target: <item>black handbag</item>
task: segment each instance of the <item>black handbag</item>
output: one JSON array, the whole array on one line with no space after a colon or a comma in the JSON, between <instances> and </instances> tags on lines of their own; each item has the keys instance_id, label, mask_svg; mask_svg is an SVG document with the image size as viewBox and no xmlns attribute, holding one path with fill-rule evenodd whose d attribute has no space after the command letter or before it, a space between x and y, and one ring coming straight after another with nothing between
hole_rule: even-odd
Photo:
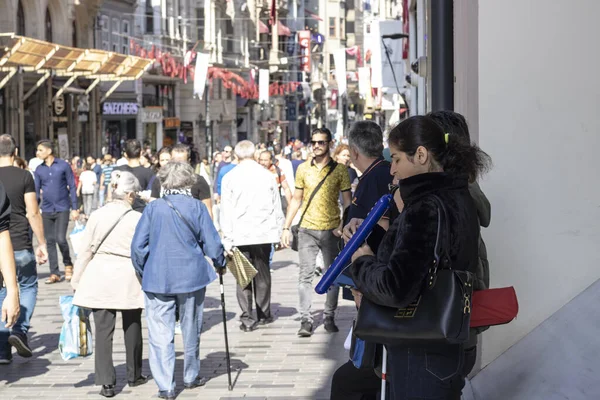
<instances>
[{"instance_id":1,"label":"black handbag","mask_svg":"<svg viewBox=\"0 0 600 400\"><path fill-rule=\"evenodd\" d=\"M471 310L471 299L473 288L474 276L471 272L451 269L448 251L450 239L449 221L445 206L439 197L433 196L438 206L438 222L436 242L434 249L434 259L419 296L409 305L400 309L378 305L363 296L354 329L356 336L366 341L390 345L442 345L463 343L468 341ZM441 237L443 232L445 237Z\"/></svg>"},{"instance_id":2,"label":"black handbag","mask_svg":"<svg viewBox=\"0 0 600 400\"><path fill-rule=\"evenodd\" d=\"M319 183L315 188L312 193L297 225L293 225L290 230L292 234L292 238L291 249L298 252L298 237L299 227L312 201L321 187L329 176L335 169L337 165L336 161L331 160L328 164L330 168L326 175Z\"/></svg>"}]
</instances>

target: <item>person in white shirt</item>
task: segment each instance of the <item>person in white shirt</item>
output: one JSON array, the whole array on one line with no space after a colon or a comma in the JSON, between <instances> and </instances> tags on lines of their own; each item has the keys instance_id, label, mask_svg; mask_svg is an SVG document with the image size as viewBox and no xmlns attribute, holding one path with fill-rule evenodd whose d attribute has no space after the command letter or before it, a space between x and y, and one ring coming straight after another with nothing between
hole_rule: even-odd
<instances>
[{"instance_id":1,"label":"person in white shirt","mask_svg":"<svg viewBox=\"0 0 600 400\"><path fill-rule=\"evenodd\" d=\"M293 187L294 181L294 172L292 163L289 159L285 157L281 148L281 145L274 145L274 152L276 160L276 164L282 171L286 177L290 186Z\"/></svg>"},{"instance_id":2,"label":"person in white shirt","mask_svg":"<svg viewBox=\"0 0 600 400\"><path fill-rule=\"evenodd\" d=\"M88 219L92 211L95 190L98 183L97 176L95 172L91 170L91 166L87 163L84 167L85 170L82 172L79 178L79 184L77 190L78 196L82 196L84 209L84 213Z\"/></svg>"},{"instance_id":3,"label":"person in white shirt","mask_svg":"<svg viewBox=\"0 0 600 400\"><path fill-rule=\"evenodd\" d=\"M222 243L226 252L230 253L235 245L259 272L247 288L237 287L237 299L242 310L240 329L245 332L255 330L258 324L267 324L273 321L270 308L271 300L271 275L269 265L269 259L272 244L280 242L277 235L282 233L284 218L281 206L281 199L277 183L272 173L254 161L255 146L252 142L245 140L238 143L235 148L235 153L240 163L223 177L221 188L220 222L223 235ZM258 316L253 316L253 287Z\"/></svg>"}]
</instances>

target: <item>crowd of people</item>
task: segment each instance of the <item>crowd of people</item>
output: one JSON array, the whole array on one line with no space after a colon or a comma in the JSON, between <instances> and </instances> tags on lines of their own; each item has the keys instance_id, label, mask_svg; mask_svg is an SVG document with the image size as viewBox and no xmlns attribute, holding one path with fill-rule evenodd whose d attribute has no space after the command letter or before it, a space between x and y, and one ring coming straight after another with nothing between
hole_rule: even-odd
<instances>
[{"instance_id":1,"label":"crowd of people","mask_svg":"<svg viewBox=\"0 0 600 400\"><path fill-rule=\"evenodd\" d=\"M447 204L451 220L449 256L455 267L477 275L476 290L489 287L489 269L479 227L490 224L490 205L477 183L478 176L490 167L490 157L470 142L467 123L459 113L441 112L407 119L392 129L385 144L381 127L370 121L355 122L348 130L348 139L336 144L328 128L314 129L308 146L298 142L257 144L244 140L200 161L187 144L163 148L151 157L138 140L127 140L122 159L73 158L70 163L55 157L51 141L39 142L35 166L18 164L16 141L9 135L0 135L0 266L5 283L0 295L3 305L3 321L0 325L0 365L12 362L12 346L21 357L32 357L27 335L37 296L37 264L50 263L49 285L61 281L57 247L62 253L65 276L75 291L73 304L92 310L95 327L95 384L102 386L100 395L114 397L116 377L112 356L112 344L117 312L123 316L128 383L132 388L148 381L142 370L142 309L147 319L150 369L161 399L176 398L174 336L179 328L184 344L184 388L203 386L207 381L200 373L199 347L206 287L225 271L228 257L240 250L258 271L246 288L237 284L240 330L248 333L274 321L271 305L271 263L275 250L290 247L298 251L298 337L310 337L315 331L312 308L314 277L325 272L380 198L392 191L395 200L378 224L378 234L354 253L349 271L356 287L342 297L360 306L363 299L389 307L402 308L414 300L424 282L433 253L437 225L436 210L430 198L435 194ZM465 379L475 362L478 331L473 331L467 343L439 347L417 346L387 346L388 396L397 400L417 398L459 399ZM333 375L331 399L375 399L380 393L382 346L376 343L365 343L372 351L352 355ZM333 286L327 291L323 327L331 335L339 331L335 319L341 287ZM87 223L73 266L66 234L70 219ZM37 248L33 250L32 233L36 236Z\"/></svg>"}]
</instances>

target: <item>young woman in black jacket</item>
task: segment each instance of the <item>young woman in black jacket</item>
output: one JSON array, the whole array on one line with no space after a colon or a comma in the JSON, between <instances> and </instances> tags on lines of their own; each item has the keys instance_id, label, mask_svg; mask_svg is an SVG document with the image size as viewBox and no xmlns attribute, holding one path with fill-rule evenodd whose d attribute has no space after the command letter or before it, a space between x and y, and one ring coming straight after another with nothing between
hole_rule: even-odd
<instances>
[{"instance_id":1,"label":"young woman in black jacket","mask_svg":"<svg viewBox=\"0 0 600 400\"><path fill-rule=\"evenodd\" d=\"M437 206L432 197L436 195L445 203L450 227L450 246L448 250L452 268L459 270L468 270L474 273L478 264L479 224L476 207L469 193L468 184L489 167L491 160L482 150L456 135L448 135L430 117L416 116L402 122L391 131L389 141L392 159L391 173L398 179L404 210L387 232L375 256L367 244L354 253L351 273L359 292L369 300L379 305L397 308L405 307L417 298L423 287L428 270L432 264L437 230ZM394 400L422 399L459 400L464 383L464 378L461 373L463 358L463 345L414 347L388 346L388 381L390 385L390 398Z\"/></svg>"}]
</instances>

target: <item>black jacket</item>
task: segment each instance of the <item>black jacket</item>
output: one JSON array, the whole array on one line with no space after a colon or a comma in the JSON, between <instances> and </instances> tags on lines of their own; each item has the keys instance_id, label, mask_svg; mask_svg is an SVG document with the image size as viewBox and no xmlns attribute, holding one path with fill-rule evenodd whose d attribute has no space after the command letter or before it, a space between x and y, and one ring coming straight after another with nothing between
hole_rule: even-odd
<instances>
[{"instance_id":1,"label":"black jacket","mask_svg":"<svg viewBox=\"0 0 600 400\"><path fill-rule=\"evenodd\" d=\"M476 206L469 192L467 177L444 173L426 173L407 178L400 182L401 196L405 204L403 211L390 228L386 234L376 256L363 256L356 260L350 268L354 282L365 297L377 304L399 308L404 307L414 300L420 292L429 268L432 264L434 247L437 233L437 205L430 195L435 194L445 203L450 225L450 245L449 253L452 268L459 270L467 270L475 274L478 266L479 224Z\"/></svg>"}]
</instances>

